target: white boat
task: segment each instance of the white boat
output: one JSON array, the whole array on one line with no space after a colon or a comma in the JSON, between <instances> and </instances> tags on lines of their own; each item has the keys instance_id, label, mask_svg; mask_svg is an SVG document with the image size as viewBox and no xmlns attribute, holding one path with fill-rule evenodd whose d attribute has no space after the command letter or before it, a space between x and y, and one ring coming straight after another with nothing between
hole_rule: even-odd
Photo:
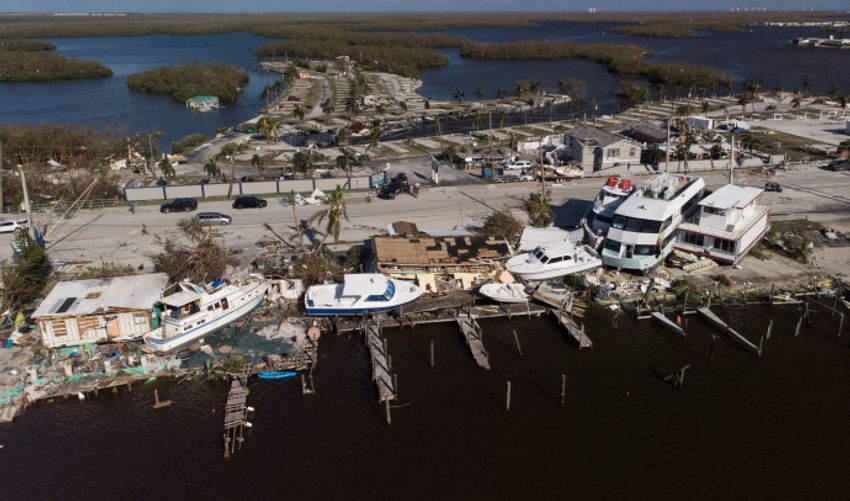
<instances>
[{"instance_id":1,"label":"white boat","mask_svg":"<svg viewBox=\"0 0 850 501\"><path fill-rule=\"evenodd\" d=\"M602 261L595 252L582 245L578 246L567 241L563 241L552 245L539 246L530 252L518 255L508 260L506 266L509 272L526 280L544 280L581 272L597 268L602 265Z\"/></svg>"},{"instance_id":2,"label":"white boat","mask_svg":"<svg viewBox=\"0 0 850 501\"><path fill-rule=\"evenodd\" d=\"M158 316L160 325L144 336L145 343L157 352L169 352L186 345L205 335L213 332L241 318L263 302L269 283L261 276L251 275L250 278L238 284L231 284L224 281L216 281L203 288L187 281L176 283L177 291L169 294L170 288L165 290L163 297L156 303L161 312Z\"/></svg>"},{"instance_id":3,"label":"white boat","mask_svg":"<svg viewBox=\"0 0 850 501\"><path fill-rule=\"evenodd\" d=\"M562 178L571 179L576 179L583 178L584 173L582 169L578 167L572 166L563 166L557 167L554 170L558 177Z\"/></svg>"},{"instance_id":4,"label":"white boat","mask_svg":"<svg viewBox=\"0 0 850 501\"><path fill-rule=\"evenodd\" d=\"M617 176L609 176L606 182L595 199L587 218L587 224L592 234L604 236L607 232L613 220L615 211L635 190L633 183L628 179Z\"/></svg>"},{"instance_id":5,"label":"white boat","mask_svg":"<svg viewBox=\"0 0 850 501\"><path fill-rule=\"evenodd\" d=\"M345 274L343 284L331 284L311 286L305 294L305 308L308 315L321 316L354 315L370 314L391 311L416 301L423 293L422 289L411 282L388 278L384 274L375 273Z\"/></svg>"},{"instance_id":6,"label":"white boat","mask_svg":"<svg viewBox=\"0 0 850 501\"><path fill-rule=\"evenodd\" d=\"M493 283L489 283L479 287L479 293L488 298L498 302L509 303L523 303L528 302L530 296L526 293L524 285L515 283L511 284Z\"/></svg>"}]
</instances>

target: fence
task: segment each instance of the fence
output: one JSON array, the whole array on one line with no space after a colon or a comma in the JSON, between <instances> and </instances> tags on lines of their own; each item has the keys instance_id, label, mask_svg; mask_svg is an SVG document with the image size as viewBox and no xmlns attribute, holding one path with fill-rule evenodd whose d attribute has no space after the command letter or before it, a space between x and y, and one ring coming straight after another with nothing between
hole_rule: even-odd
<instances>
[{"instance_id":1,"label":"fence","mask_svg":"<svg viewBox=\"0 0 850 501\"><path fill-rule=\"evenodd\" d=\"M285 180L233 182L232 191L233 196L244 195L264 195L285 194L293 190L299 193L309 193L316 190L329 191L341 186L347 190L371 189L385 182L384 172L367 176L356 176L337 178L320 178ZM230 188L230 183L208 183L204 184L176 185L137 187L128 184L124 189L124 197L127 202L135 202L159 200L168 200L176 198L201 198L222 197L227 195Z\"/></svg>"},{"instance_id":2,"label":"fence","mask_svg":"<svg viewBox=\"0 0 850 501\"><path fill-rule=\"evenodd\" d=\"M88 199L78 202L75 207L78 209L92 209L116 206L126 204L125 200L119 197L107 199ZM32 212L46 212L53 211L60 214L67 210L72 205L73 201L62 201L45 204L31 204ZM26 212L23 203L15 205L5 205L2 209L2 213L11 214L20 214Z\"/></svg>"}]
</instances>

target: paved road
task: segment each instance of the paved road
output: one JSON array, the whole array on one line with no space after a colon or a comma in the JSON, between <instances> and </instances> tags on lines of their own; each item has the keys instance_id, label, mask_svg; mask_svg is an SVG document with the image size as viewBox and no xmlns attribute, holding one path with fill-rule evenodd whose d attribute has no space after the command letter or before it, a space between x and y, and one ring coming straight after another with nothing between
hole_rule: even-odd
<instances>
[{"instance_id":1,"label":"paved road","mask_svg":"<svg viewBox=\"0 0 850 501\"><path fill-rule=\"evenodd\" d=\"M522 218L521 202L529 193L540 188L535 182L498 185L470 184L422 188L419 198L404 195L390 201L375 199L368 203L364 193L352 193L346 199L350 220L344 224L340 239L345 242L360 242L381 231L394 221L403 220L415 222L422 230L435 233L480 224L493 209L508 208ZM135 215L122 207L81 211L61 226L52 228L47 237L51 258L57 262L97 263L102 260L144 266L149 270L151 265L149 255L160 250L156 238L176 235L176 222L187 215L181 214L160 214L157 206L138 206ZM763 198L777 217L804 217L825 222L840 229L850 230L850 175L815 169L790 172L777 179L787 187L783 193L766 193ZM266 223L278 234L295 242L295 232L290 208L277 199L271 199L266 209L233 210L228 202L200 202L199 210L224 212L233 216L233 224L221 230L225 242L232 246L245 246L264 238L275 238L267 228ZM551 188L554 201L561 224L568 224L581 215L600 188L602 179L589 179ZM0 235L0 260L11 257L10 235ZM762 175L752 174L737 178L740 183L759 186L765 181ZM726 177L718 173L705 176L709 187L718 187L726 182ZM297 207L299 219L306 220L321 206ZM42 225L49 222L39 215L35 223ZM142 235L141 224L146 223L149 235Z\"/></svg>"}]
</instances>

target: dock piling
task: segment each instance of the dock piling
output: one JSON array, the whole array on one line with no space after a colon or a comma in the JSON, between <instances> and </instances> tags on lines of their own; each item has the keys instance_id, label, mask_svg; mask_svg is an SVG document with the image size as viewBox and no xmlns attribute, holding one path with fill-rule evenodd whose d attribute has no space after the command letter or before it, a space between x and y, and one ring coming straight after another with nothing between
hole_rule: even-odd
<instances>
[{"instance_id":1,"label":"dock piling","mask_svg":"<svg viewBox=\"0 0 850 501\"><path fill-rule=\"evenodd\" d=\"M796 325L794 336L796 337L799 335L801 328L802 323L803 321L804 315L801 315Z\"/></svg>"},{"instance_id":2,"label":"dock piling","mask_svg":"<svg viewBox=\"0 0 850 501\"><path fill-rule=\"evenodd\" d=\"M510 412L511 398L511 382L507 380L506 391L506 410Z\"/></svg>"},{"instance_id":3,"label":"dock piling","mask_svg":"<svg viewBox=\"0 0 850 501\"><path fill-rule=\"evenodd\" d=\"M518 353L518 354L521 358L523 356L521 347L516 329L513 329L513 335L516 345Z\"/></svg>"},{"instance_id":4,"label":"dock piling","mask_svg":"<svg viewBox=\"0 0 850 501\"><path fill-rule=\"evenodd\" d=\"M434 340L430 340L430 367L433 369L435 366L435 345Z\"/></svg>"},{"instance_id":5,"label":"dock piling","mask_svg":"<svg viewBox=\"0 0 850 501\"><path fill-rule=\"evenodd\" d=\"M769 322L766 334L765 338L769 340L771 336L773 324L773 319L771 318Z\"/></svg>"},{"instance_id":6,"label":"dock piling","mask_svg":"<svg viewBox=\"0 0 850 501\"><path fill-rule=\"evenodd\" d=\"M392 422L391 416L390 403L389 399L388 399L384 401L385 403L386 419L388 426L391 426Z\"/></svg>"},{"instance_id":7,"label":"dock piling","mask_svg":"<svg viewBox=\"0 0 850 501\"><path fill-rule=\"evenodd\" d=\"M562 407L565 403L565 397L566 379L566 375L562 373L561 378L561 387L560 400L560 404Z\"/></svg>"}]
</instances>

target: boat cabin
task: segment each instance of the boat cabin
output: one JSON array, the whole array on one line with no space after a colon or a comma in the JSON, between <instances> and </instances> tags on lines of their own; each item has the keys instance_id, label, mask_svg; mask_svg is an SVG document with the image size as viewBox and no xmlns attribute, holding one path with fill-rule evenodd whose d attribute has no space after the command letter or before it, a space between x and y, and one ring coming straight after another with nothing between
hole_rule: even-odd
<instances>
[{"instance_id":1,"label":"boat cabin","mask_svg":"<svg viewBox=\"0 0 850 501\"><path fill-rule=\"evenodd\" d=\"M708 196L699 203L699 209L692 218L680 225L675 246L679 250L710 258L723 263L734 264L740 261L754 245L758 243L769 229L769 208L759 203L763 190L759 188L727 184Z\"/></svg>"}]
</instances>

